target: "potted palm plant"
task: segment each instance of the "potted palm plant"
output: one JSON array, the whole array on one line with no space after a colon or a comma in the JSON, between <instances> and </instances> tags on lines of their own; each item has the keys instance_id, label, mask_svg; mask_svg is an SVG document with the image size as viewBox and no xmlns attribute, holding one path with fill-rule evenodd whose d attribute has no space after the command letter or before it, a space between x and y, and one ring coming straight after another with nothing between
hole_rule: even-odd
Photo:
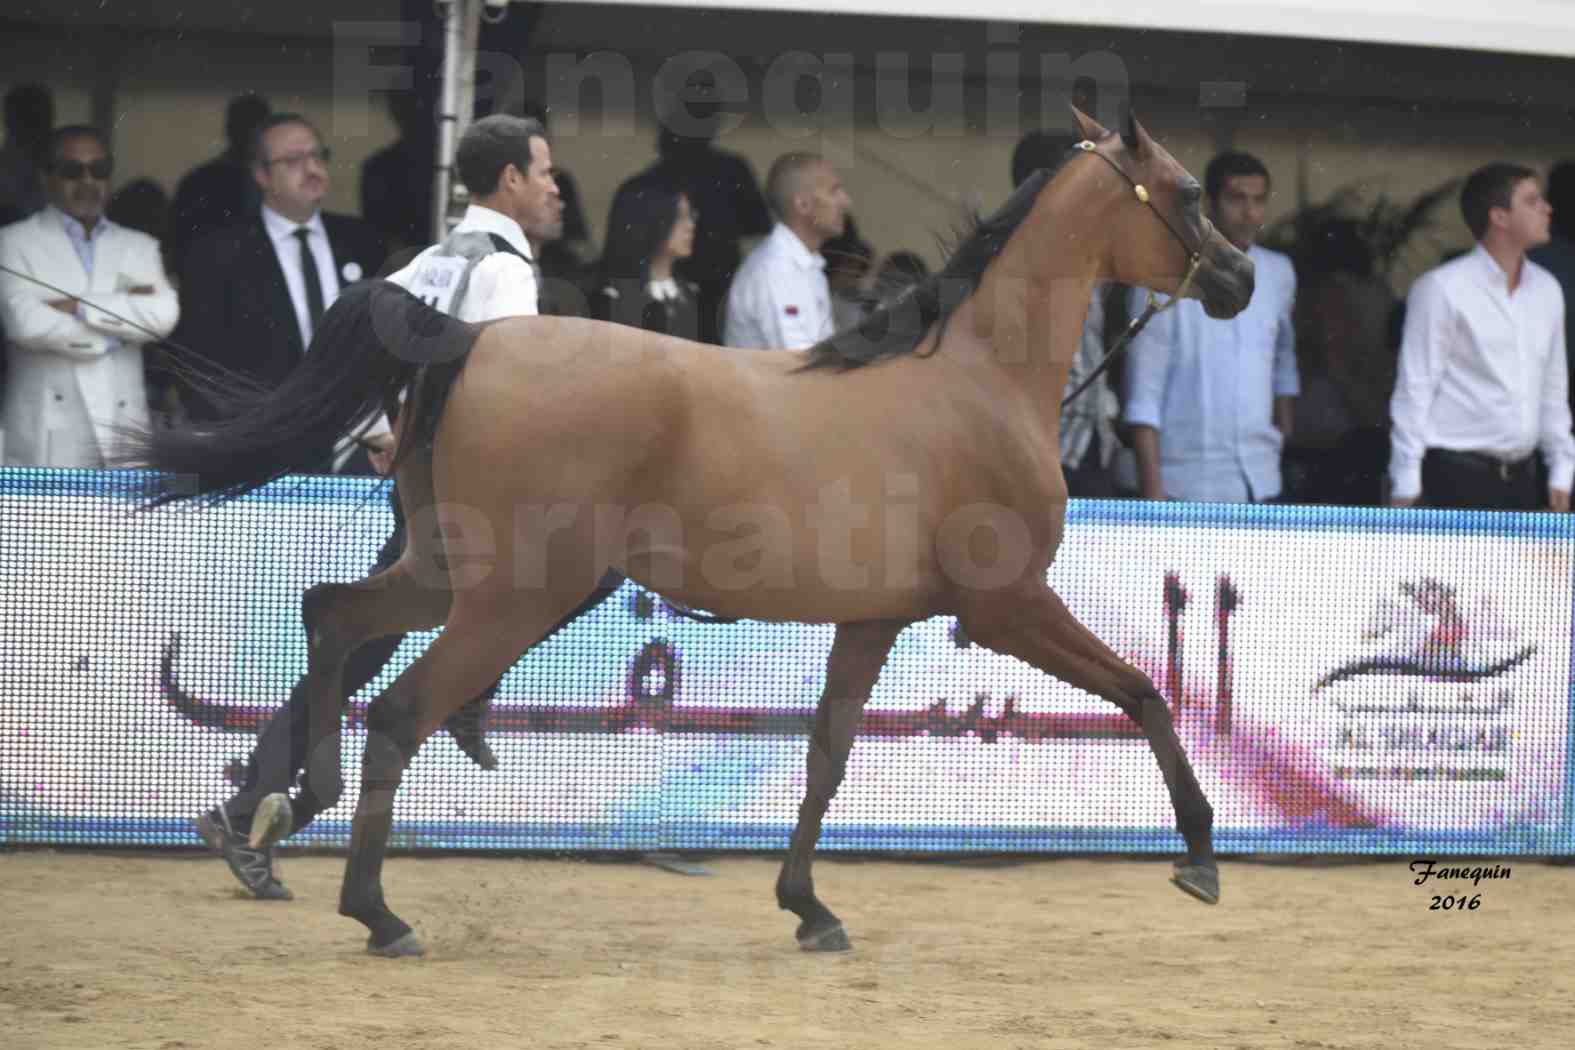
<instances>
[{"instance_id":1,"label":"potted palm plant","mask_svg":"<svg viewBox=\"0 0 1575 1050\"><path fill-rule=\"evenodd\" d=\"M1403 205L1376 188L1376 180L1363 180L1341 187L1327 201L1302 207L1265 230L1263 244L1290 256L1297 270L1298 292L1294 320L1301 387L1294 425L1284 454L1287 495L1296 502L1359 504L1380 503L1388 450L1388 406L1394 383L1404 309L1396 290L1449 251L1438 209L1457 197L1462 179L1450 179Z\"/></svg>"}]
</instances>

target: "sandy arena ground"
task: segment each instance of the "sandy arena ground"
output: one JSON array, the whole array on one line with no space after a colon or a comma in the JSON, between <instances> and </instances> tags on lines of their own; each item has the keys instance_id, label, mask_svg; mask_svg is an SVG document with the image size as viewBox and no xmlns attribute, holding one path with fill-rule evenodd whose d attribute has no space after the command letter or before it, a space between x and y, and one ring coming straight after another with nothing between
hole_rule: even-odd
<instances>
[{"instance_id":1,"label":"sandy arena ground","mask_svg":"<svg viewBox=\"0 0 1575 1050\"><path fill-rule=\"evenodd\" d=\"M220 860L195 854L0 853L0 1046L12 1050L177 1050L192 1048L551 1050L558 1048L1007 1048L1424 1050L1570 1047L1575 1029L1575 925L1568 910L1575 869L1515 862L1510 880L1481 883L1477 911L1429 911L1434 885L1415 887L1403 859L1332 864L1224 862L1224 903L1210 909L1167 885L1168 860L1054 859L1002 866L827 859L818 866L818 891L847 923L855 951L820 957L796 950L791 917L774 906L775 857L710 857L711 878L685 878L646 865L542 859L393 856L384 871L390 902L428 941L426 959L389 961L362 955L363 929L333 913L343 864L337 856L285 856L281 872L298 899L276 904L241 898Z\"/></svg>"}]
</instances>

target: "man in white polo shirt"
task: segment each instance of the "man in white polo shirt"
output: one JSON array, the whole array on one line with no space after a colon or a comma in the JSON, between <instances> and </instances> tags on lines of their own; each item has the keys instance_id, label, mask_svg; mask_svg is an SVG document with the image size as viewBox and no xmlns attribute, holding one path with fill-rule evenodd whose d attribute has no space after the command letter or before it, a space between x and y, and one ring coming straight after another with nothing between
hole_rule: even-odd
<instances>
[{"instance_id":1,"label":"man in white polo shirt","mask_svg":"<svg viewBox=\"0 0 1575 1050\"><path fill-rule=\"evenodd\" d=\"M733 280L728 294L724 339L727 346L758 349L806 349L834 334L833 305L820 246L844 231L851 200L831 164L817 154L800 152L785 154L774 163L767 178L767 196L777 220L772 232L743 262Z\"/></svg>"}]
</instances>

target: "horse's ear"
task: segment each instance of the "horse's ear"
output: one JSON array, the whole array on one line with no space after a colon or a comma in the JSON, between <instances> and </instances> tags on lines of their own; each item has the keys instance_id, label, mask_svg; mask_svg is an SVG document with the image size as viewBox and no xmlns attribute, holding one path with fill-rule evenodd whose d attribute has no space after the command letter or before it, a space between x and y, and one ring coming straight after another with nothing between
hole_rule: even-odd
<instances>
[{"instance_id":1,"label":"horse's ear","mask_svg":"<svg viewBox=\"0 0 1575 1050\"><path fill-rule=\"evenodd\" d=\"M1106 129L1076 106L1069 103L1069 107L1084 139L1097 142L1109 134Z\"/></svg>"},{"instance_id":2,"label":"horse's ear","mask_svg":"<svg viewBox=\"0 0 1575 1050\"><path fill-rule=\"evenodd\" d=\"M1123 142L1126 148L1134 157L1141 158L1146 149L1146 136L1141 129L1136 119L1134 110L1129 106L1126 111L1122 134Z\"/></svg>"}]
</instances>

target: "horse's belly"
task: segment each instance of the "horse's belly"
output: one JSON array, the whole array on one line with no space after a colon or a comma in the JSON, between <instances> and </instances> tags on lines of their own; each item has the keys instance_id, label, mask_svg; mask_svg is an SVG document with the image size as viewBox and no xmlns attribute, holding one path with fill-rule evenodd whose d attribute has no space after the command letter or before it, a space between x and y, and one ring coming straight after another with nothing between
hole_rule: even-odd
<instances>
[{"instance_id":1,"label":"horse's belly","mask_svg":"<svg viewBox=\"0 0 1575 1050\"><path fill-rule=\"evenodd\" d=\"M839 552L793 544L773 545L764 533L743 537L716 538L681 548L632 545L618 568L637 583L670 599L723 616L771 621L848 622L876 619L922 620L942 610L942 597L938 574L923 565L882 566L862 563Z\"/></svg>"}]
</instances>

